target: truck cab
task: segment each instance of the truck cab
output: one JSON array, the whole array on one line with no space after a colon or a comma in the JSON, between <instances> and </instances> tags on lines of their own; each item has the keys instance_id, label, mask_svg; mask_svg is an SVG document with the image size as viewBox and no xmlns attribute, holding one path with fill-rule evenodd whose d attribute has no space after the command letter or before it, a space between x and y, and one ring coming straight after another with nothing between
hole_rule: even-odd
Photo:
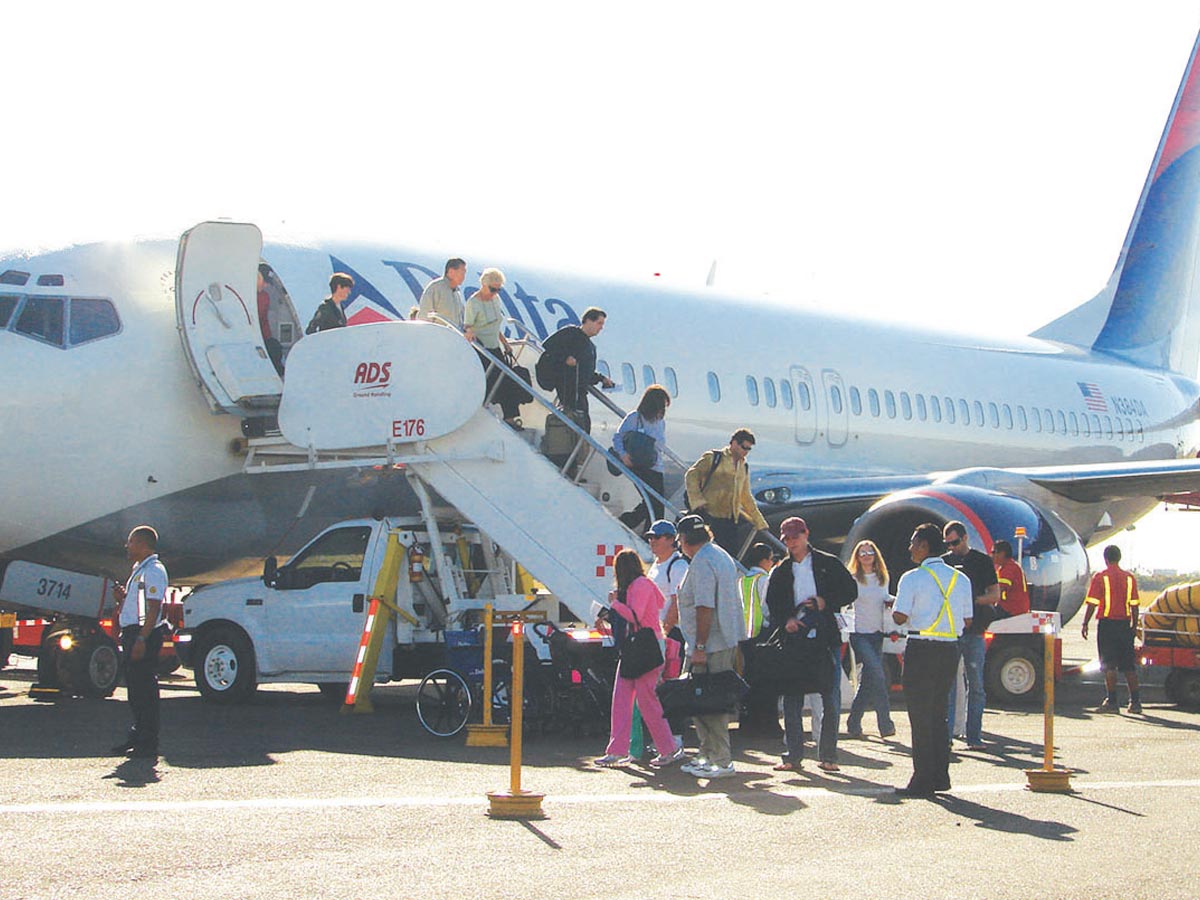
<instances>
[{"instance_id":1,"label":"truck cab","mask_svg":"<svg viewBox=\"0 0 1200 900\"><path fill-rule=\"evenodd\" d=\"M184 605L184 628L176 639L179 658L194 671L197 685L204 698L221 703L248 699L260 682L314 682L331 697L343 696L364 630L370 600L386 556L390 536L395 535L403 553L403 570L392 601L400 611L390 628L376 674L376 681L422 676L445 646L439 643L441 631L468 623L486 601L504 609L528 605L526 594L512 591L523 573L472 525L452 520L430 524L419 518L345 520L322 531L282 566L268 558L262 576L230 580L199 588L189 594Z\"/></svg>"}]
</instances>

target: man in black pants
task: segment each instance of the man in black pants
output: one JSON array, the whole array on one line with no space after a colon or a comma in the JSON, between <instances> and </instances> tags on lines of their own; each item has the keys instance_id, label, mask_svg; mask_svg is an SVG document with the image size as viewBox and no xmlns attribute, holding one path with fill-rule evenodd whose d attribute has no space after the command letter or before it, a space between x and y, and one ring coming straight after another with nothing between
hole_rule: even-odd
<instances>
[{"instance_id":1,"label":"man in black pants","mask_svg":"<svg viewBox=\"0 0 1200 900\"><path fill-rule=\"evenodd\" d=\"M948 566L939 556L944 550L943 535L934 523L926 523L915 529L909 544L910 555L917 568L904 574L898 584L892 619L898 624L908 626L903 679L905 701L912 732L913 774L907 786L895 789L898 796L931 798L935 792L950 790L949 749L945 731L949 689L954 679L958 663L958 638L971 623L973 600L970 581L964 574Z\"/></svg>"},{"instance_id":2,"label":"man in black pants","mask_svg":"<svg viewBox=\"0 0 1200 900\"><path fill-rule=\"evenodd\" d=\"M158 656L165 629L162 604L168 585L167 571L157 556L157 532L145 524L132 530L126 542L127 558L134 564L126 586L114 586L122 652L124 656L128 699L133 717L133 725L124 741L111 749L117 754L127 753L136 758L156 759L158 755L159 723L159 693L157 677Z\"/></svg>"},{"instance_id":3,"label":"man in black pants","mask_svg":"<svg viewBox=\"0 0 1200 900\"><path fill-rule=\"evenodd\" d=\"M615 385L608 377L596 371L597 352L593 340L604 328L606 321L606 311L590 306L583 314L581 325L566 325L545 339L542 352L557 374L556 389L559 407L572 415L579 427L590 434L591 426L588 397L592 384L598 384L610 389Z\"/></svg>"}]
</instances>

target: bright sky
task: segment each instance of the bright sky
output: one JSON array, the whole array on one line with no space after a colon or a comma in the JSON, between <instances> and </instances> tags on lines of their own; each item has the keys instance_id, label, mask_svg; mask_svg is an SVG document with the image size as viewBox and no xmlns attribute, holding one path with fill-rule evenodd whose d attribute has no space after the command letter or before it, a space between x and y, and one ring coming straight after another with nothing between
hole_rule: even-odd
<instances>
[{"instance_id":1,"label":"bright sky","mask_svg":"<svg viewBox=\"0 0 1200 900\"><path fill-rule=\"evenodd\" d=\"M1025 333L1095 294L1112 268L1200 22L1193 0L795 3L343 3L336 6L264 2L66 4L47 1L5 7L5 70L10 76L0 248L28 248L135 235L176 235L198 221L221 216L257 222L267 237L358 237L486 261L520 260L614 275L701 284L715 258L722 288L888 319L944 319L969 329ZM1121 540L1132 565L1200 568L1188 554L1200 519L1171 513Z\"/></svg>"}]
</instances>

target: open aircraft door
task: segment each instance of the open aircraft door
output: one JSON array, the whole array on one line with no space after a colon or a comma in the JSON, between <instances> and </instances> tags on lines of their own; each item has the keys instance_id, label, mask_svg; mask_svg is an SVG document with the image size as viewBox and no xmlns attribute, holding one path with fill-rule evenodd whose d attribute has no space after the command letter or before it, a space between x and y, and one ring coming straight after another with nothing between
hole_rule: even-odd
<instances>
[{"instance_id":1,"label":"open aircraft door","mask_svg":"<svg viewBox=\"0 0 1200 900\"><path fill-rule=\"evenodd\" d=\"M262 234L255 224L203 222L181 235L176 270L176 301L178 326L189 361L214 411L230 413L245 417L271 414L277 408L283 387L265 348L256 305L256 277L262 249Z\"/></svg>"}]
</instances>

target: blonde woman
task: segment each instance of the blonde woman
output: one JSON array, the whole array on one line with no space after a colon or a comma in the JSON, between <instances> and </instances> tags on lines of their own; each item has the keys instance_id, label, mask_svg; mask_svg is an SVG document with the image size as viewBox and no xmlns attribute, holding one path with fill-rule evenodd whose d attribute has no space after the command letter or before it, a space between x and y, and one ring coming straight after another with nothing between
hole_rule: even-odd
<instances>
[{"instance_id":1,"label":"blonde woman","mask_svg":"<svg viewBox=\"0 0 1200 900\"><path fill-rule=\"evenodd\" d=\"M511 349L502 331L505 321L506 313L501 300L501 290L505 283L505 276L498 268L487 268L480 275L480 288L467 301L464 314L464 332L468 340L476 342L499 358L511 353ZM519 417L520 407L513 397L505 374L480 352L480 359L486 374L486 396L493 396L493 401L501 405L504 421L515 430L522 431L523 427Z\"/></svg>"},{"instance_id":2,"label":"blonde woman","mask_svg":"<svg viewBox=\"0 0 1200 900\"><path fill-rule=\"evenodd\" d=\"M862 718L869 705L874 707L880 736L886 738L895 734L895 728L891 718L887 684L882 661L882 642L885 634L892 629L889 623L892 598L888 593L889 578L886 566L878 547L871 541L865 540L856 544L848 568L857 583L858 593L854 605L854 631L849 638L856 660L862 664L862 671L846 724L849 738L862 738Z\"/></svg>"}]
</instances>

